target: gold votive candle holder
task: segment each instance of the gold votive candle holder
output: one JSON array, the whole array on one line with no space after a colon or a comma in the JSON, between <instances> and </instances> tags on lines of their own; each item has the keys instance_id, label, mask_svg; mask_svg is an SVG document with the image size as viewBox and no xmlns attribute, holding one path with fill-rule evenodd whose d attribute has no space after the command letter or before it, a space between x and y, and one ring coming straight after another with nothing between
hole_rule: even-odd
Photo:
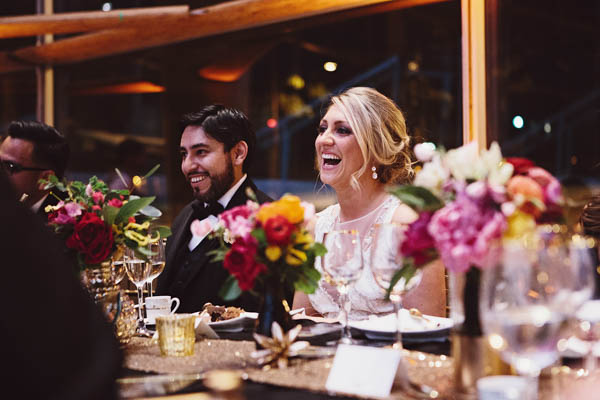
<instances>
[{"instance_id":1,"label":"gold votive candle holder","mask_svg":"<svg viewBox=\"0 0 600 400\"><path fill-rule=\"evenodd\" d=\"M197 316L193 314L173 314L169 315L156 316L156 325L158 334L158 338L161 355L166 356L190 356L194 354L195 334L195 321Z\"/></svg>"}]
</instances>

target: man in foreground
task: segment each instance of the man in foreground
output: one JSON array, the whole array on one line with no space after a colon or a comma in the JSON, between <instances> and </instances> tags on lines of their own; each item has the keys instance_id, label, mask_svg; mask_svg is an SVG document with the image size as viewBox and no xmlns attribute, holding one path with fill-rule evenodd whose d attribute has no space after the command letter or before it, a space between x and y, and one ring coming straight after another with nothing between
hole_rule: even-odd
<instances>
[{"instance_id":1,"label":"man in foreground","mask_svg":"<svg viewBox=\"0 0 600 400\"><path fill-rule=\"evenodd\" d=\"M206 221L213 226L217 221L217 215L223 211L246 203L249 198L248 189L254 193L259 203L272 201L267 195L259 190L247 175L248 169L254 155L256 143L255 135L246 116L238 110L226 108L220 105L210 105L197 112L186 115L182 121L183 132L180 140L181 170L192 189L195 200L188 204L173 221L172 235L168 240L166 250L166 268L158 278L157 294L176 296L181 300L178 311L183 313L201 311L205 303L209 302L216 305L236 306L248 311L258 311L258 300L248 293L244 293L233 302L224 302L218 294L229 273L223 267L221 262L213 262L207 252L218 248L219 244L218 239L209 239L206 233L193 235L189 227L194 220Z\"/></svg>"}]
</instances>

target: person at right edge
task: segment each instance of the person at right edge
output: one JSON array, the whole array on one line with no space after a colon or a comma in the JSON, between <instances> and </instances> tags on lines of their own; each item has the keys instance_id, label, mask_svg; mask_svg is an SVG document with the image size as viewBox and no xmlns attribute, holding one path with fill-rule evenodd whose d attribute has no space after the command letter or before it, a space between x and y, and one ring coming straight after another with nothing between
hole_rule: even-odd
<instances>
[{"instance_id":1,"label":"person at right edge","mask_svg":"<svg viewBox=\"0 0 600 400\"><path fill-rule=\"evenodd\" d=\"M25 399L90 400L119 399L116 380L120 374L123 357L119 349L119 345L110 325L99 308L81 285L62 249L64 244L44 227L43 221L24 204L15 201L15 194L5 174L0 170L0 253L2 257L2 278L3 286L0 292L0 302L3 306L0 328L1 359L5 369L0 382L3 398Z\"/></svg>"},{"instance_id":2,"label":"person at right edge","mask_svg":"<svg viewBox=\"0 0 600 400\"><path fill-rule=\"evenodd\" d=\"M181 170L192 189L195 199L178 214L172 225L172 234L167 241L165 270L158 278L156 294L178 297L180 301L179 314L201 311L206 303L239 307L247 311L259 311L259 299L246 291L234 301L226 302L218 295L229 274L220 262L213 262L208 252L219 247L219 239L211 239L206 235L192 235L190 227L194 220L206 221L213 225L217 222L217 216L224 210L245 204L249 199L248 188L254 193L259 204L273 200L259 190L247 174L256 146L255 134L246 116L240 111L219 105L209 105L197 112L186 115L182 120L182 133L180 142ZM289 294L290 305L293 294Z\"/></svg>"}]
</instances>

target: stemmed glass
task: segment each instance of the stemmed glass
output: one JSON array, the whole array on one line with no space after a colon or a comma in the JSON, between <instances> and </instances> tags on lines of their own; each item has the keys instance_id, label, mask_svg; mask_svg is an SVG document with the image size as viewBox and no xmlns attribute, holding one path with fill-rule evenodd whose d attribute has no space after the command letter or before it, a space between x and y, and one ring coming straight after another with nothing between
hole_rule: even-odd
<instances>
[{"instance_id":1,"label":"stemmed glass","mask_svg":"<svg viewBox=\"0 0 600 400\"><path fill-rule=\"evenodd\" d=\"M152 333L146 328L143 311L144 301L143 289L151 270L151 264L149 261L139 258L135 252L131 249L127 249L125 259L126 271L130 281L137 287L138 307L138 328L137 333L141 336L151 337Z\"/></svg>"},{"instance_id":2,"label":"stemmed glass","mask_svg":"<svg viewBox=\"0 0 600 400\"><path fill-rule=\"evenodd\" d=\"M400 252L400 247L403 241L404 237L405 226L398 224L388 223L390 224L379 224L374 226L372 235L371 252L371 271L376 282L386 294L389 289L389 298L393 305L396 319L396 327L395 342L392 348L402 350L402 318L401 314L402 306L402 301L404 294L419 284L421 279L422 273L420 269L417 269L412 276L401 276L394 285L390 288L394 277L398 271L403 265L403 258Z\"/></svg>"},{"instance_id":3,"label":"stemmed glass","mask_svg":"<svg viewBox=\"0 0 600 400\"><path fill-rule=\"evenodd\" d=\"M528 398L536 400L539 375L542 369L554 363L559 357L557 344L561 336L561 327L581 297L575 285L575 275L569 245L557 235L548 235L538 232L538 235L517 241L508 241L503 244L503 255L498 265L483 272L482 279L481 313L483 321L483 327L491 347L500 352L501 357L513 366L520 375L527 377L532 381L531 388Z\"/></svg>"},{"instance_id":4,"label":"stemmed glass","mask_svg":"<svg viewBox=\"0 0 600 400\"><path fill-rule=\"evenodd\" d=\"M348 294L351 287L359 278L363 268L363 263L361 241L358 231L354 230L335 230L324 234L323 243L328 252L322 258L322 267L324 274L324 278L328 283L337 288L339 295L340 310L343 315L344 330L342 336L338 342L342 344L353 344L348 322L351 305Z\"/></svg>"},{"instance_id":5,"label":"stemmed glass","mask_svg":"<svg viewBox=\"0 0 600 400\"><path fill-rule=\"evenodd\" d=\"M147 281L149 293L148 295L151 297L153 296L153 289L152 284L153 280L157 278L163 271L165 267L165 251L166 239L159 239L156 243L152 243L148 245L148 250L152 253L148 258L151 264L151 270L148 277Z\"/></svg>"}]
</instances>

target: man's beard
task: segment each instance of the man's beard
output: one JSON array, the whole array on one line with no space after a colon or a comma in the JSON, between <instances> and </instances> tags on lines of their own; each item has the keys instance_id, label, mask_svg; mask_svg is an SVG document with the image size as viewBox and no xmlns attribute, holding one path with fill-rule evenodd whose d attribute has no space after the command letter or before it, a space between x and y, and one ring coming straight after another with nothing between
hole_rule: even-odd
<instances>
[{"instance_id":1,"label":"man's beard","mask_svg":"<svg viewBox=\"0 0 600 400\"><path fill-rule=\"evenodd\" d=\"M218 201L233 185L234 181L233 165L231 160L228 161L225 171L221 174L217 175L209 174L211 184L207 192L203 194L195 190L193 195L199 202L210 203Z\"/></svg>"}]
</instances>

